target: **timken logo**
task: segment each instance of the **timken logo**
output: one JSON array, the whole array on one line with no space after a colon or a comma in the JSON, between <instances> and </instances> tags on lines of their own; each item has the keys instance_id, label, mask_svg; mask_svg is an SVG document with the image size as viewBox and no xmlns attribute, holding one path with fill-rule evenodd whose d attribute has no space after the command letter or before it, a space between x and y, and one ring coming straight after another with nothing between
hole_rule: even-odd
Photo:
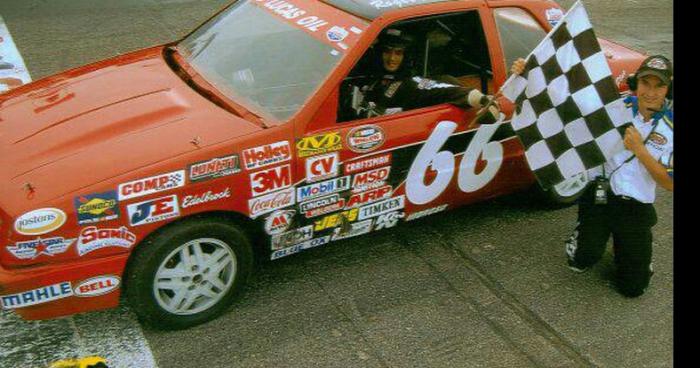
<instances>
[{"instance_id":1,"label":"timken logo","mask_svg":"<svg viewBox=\"0 0 700 368\"><path fill-rule=\"evenodd\" d=\"M184 186L185 182L185 170L181 170L172 172L138 180L122 184L118 186L119 200L135 198Z\"/></svg>"},{"instance_id":2,"label":"timken logo","mask_svg":"<svg viewBox=\"0 0 700 368\"><path fill-rule=\"evenodd\" d=\"M291 158L291 150L288 141L281 141L275 143L248 149L243 151L243 157L244 165L247 170L251 170L268 166L270 165L287 161Z\"/></svg>"},{"instance_id":3,"label":"timken logo","mask_svg":"<svg viewBox=\"0 0 700 368\"><path fill-rule=\"evenodd\" d=\"M193 164L189 168L190 180L194 182L217 178L234 174L241 171L240 170L239 160L237 155L231 155L229 156L221 157Z\"/></svg>"},{"instance_id":4,"label":"timken logo","mask_svg":"<svg viewBox=\"0 0 700 368\"><path fill-rule=\"evenodd\" d=\"M66 215L62 210L55 208L42 208L26 213L15 220L14 228L17 232L24 235L39 235L48 233L61 227L66 222Z\"/></svg>"},{"instance_id":5,"label":"timken logo","mask_svg":"<svg viewBox=\"0 0 700 368\"><path fill-rule=\"evenodd\" d=\"M80 297L93 297L103 295L111 292L117 289L120 284L120 278L113 275L105 275L96 277L86 280L79 284L74 289L74 295Z\"/></svg>"}]
</instances>

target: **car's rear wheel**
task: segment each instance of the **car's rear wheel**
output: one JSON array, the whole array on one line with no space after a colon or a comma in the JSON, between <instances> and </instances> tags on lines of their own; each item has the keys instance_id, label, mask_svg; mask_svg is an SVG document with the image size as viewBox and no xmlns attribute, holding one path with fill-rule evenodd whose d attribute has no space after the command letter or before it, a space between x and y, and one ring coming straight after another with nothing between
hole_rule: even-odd
<instances>
[{"instance_id":1,"label":"car's rear wheel","mask_svg":"<svg viewBox=\"0 0 700 368\"><path fill-rule=\"evenodd\" d=\"M222 314L233 301L243 286L252 268L252 254L250 242L244 231L237 226L224 220L203 218L184 221L166 229L141 245L131 261L127 272L126 295L130 305L141 321L154 328L170 330L187 328L210 320Z\"/></svg>"},{"instance_id":2,"label":"car's rear wheel","mask_svg":"<svg viewBox=\"0 0 700 368\"><path fill-rule=\"evenodd\" d=\"M555 186L546 190L542 191L546 202L551 206L558 207L565 207L574 204L585 191L589 183L588 173L584 172L562 182Z\"/></svg>"}]
</instances>

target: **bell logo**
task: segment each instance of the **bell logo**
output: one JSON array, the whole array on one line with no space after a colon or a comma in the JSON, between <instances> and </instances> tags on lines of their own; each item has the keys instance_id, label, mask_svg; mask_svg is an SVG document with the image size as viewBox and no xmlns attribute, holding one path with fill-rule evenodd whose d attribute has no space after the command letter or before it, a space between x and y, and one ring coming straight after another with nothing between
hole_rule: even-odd
<instances>
[{"instance_id":1,"label":"bell logo","mask_svg":"<svg viewBox=\"0 0 700 368\"><path fill-rule=\"evenodd\" d=\"M111 292L117 289L120 284L120 278L112 275L107 275L105 276L99 276L84 281L74 288L74 294L79 297L93 297L103 295Z\"/></svg>"},{"instance_id":2,"label":"bell logo","mask_svg":"<svg viewBox=\"0 0 700 368\"><path fill-rule=\"evenodd\" d=\"M306 159L306 182L314 182L334 177L338 175L339 169L339 154L337 152L329 154Z\"/></svg>"}]
</instances>

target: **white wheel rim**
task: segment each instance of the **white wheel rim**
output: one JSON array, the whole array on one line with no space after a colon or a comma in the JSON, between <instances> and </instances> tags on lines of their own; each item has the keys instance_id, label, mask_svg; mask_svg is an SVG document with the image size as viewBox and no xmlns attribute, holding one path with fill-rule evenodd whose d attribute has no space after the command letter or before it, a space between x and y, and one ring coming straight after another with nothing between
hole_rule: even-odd
<instances>
[{"instance_id":1,"label":"white wheel rim","mask_svg":"<svg viewBox=\"0 0 700 368\"><path fill-rule=\"evenodd\" d=\"M160 307L171 313L179 315L192 315L208 309L220 301L226 294L233 284L237 270L237 260L235 255L226 243L216 239L206 238L199 238L182 245L169 254L161 264L156 273L153 284L154 295Z\"/></svg>"},{"instance_id":2,"label":"white wheel rim","mask_svg":"<svg viewBox=\"0 0 700 368\"><path fill-rule=\"evenodd\" d=\"M571 197L581 192L588 185L588 180L587 173L583 172L560 183L554 186L553 189L559 196L564 197Z\"/></svg>"}]
</instances>

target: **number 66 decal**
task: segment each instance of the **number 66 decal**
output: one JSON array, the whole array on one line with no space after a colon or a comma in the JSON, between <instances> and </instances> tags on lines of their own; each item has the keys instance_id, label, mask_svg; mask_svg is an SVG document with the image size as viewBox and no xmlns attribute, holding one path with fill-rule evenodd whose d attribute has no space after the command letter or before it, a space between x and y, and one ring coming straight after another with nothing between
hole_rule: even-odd
<instances>
[{"instance_id":1,"label":"number 66 decal","mask_svg":"<svg viewBox=\"0 0 700 368\"><path fill-rule=\"evenodd\" d=\"M438 197L448 186L452 180L455 163L454 153L447 151L438 151L452 134L457 127L456 123L449 121L441 121L436 127L417 155L409 170L406 182L406 199L415 204L426 204ZM458 170L458 185L461 191L469 193L482 188L493 179L501 166L503 158L503 145L499 142L488 142L501 124L482 125L469 144L465 151ZM431 184L426 185L424 181L426 171L430 167L438 172ZM477 175L475 169L479 156L487 162L486 167Z\"/></svg>"}]
</instances>

